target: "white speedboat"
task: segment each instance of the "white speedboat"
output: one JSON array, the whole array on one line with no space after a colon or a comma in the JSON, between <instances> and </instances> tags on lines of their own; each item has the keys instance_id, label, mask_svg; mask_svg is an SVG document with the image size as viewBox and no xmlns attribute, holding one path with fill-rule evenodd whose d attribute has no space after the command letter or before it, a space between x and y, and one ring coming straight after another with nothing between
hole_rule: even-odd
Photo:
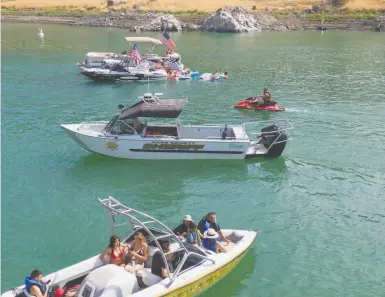
<instances>
[{"instance_id":1,"label":"white speedboat","mask_svg":"<svg viewBox=\"0 0 385 297\"><path fill-rule=\"evenodd\" d=\"M108 122L88 122L77 124L62 124L61 127L66 131L73 141L88 151L114 157L130 159L241 159L259 156L267 156L276 157L281 155L287 143L291 138L288 130L293 128L289 122L285 120L252 122L239 125L181 125L178 120L180 114L187 99L160 99L161 93L147 93L143 97L139 97L140 101L127 109L122 104L118 107L123 109ZM149 123L140 119L145 117L171 119L177 119L176 124L162 123ZM253 133L256 126L260 129Z\"/></svg>"},{"instance_id":2,"label":"white speedboat","mask_svg":"<svg viewBox=\"0 0 385 297\"><path fill-rule=\"evenodd\" d=\"M229 273L243 258L255 240L257 235L256 231L236 230L230 229L222 231L231 242L226 253L218 253L199 247L195 247L181 240L165 225L156 219L146 214L121 204L118 200L112 197L104 199L99 199L110 217L110 234L116 234L115 228L120 226L123 234L131 234L127 237L121 237L123 243L129 244L133 242L135 233L127 232L127 226L131 225L134 232L141 231L145 237L148 247L148 257L143 269L133 274L118 265L112 264L103 265L98 255L45 276L45 281L50 281L51 288L56 287L69 289L79 284L75 297L114 297L119 296L124 297L128 296L139 297L164 296L194 296L207 289ZM154 252L160 252L168 273L168 277L164 279L151 273ZM23 285L3 293L2 297L31 297ZM170 241L170 250L165 253L160 246L164 241ZM49 292L49 297L53 296L53 292Z\"/></svg>"}]
</instances>

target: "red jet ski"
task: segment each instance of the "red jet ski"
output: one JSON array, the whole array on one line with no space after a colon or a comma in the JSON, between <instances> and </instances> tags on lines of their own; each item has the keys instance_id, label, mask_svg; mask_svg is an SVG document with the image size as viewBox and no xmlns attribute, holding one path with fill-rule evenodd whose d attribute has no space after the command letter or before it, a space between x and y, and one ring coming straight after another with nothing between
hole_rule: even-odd
<instances>
[{"instance_id":1,"label":"red jet ski","mask_svg":"<svg viewBox=\"0 0 385 297\"><path fill-rule=\"evenodd\" d=\"M237 103L234 107L234 108L239 109L244 109L258 111L285 111L285 108L278 105L275 101L271 101L270 103L266 104L262 104L257 107L257 105L254 97L250 97Z\"/></svg>"}]
</instances>

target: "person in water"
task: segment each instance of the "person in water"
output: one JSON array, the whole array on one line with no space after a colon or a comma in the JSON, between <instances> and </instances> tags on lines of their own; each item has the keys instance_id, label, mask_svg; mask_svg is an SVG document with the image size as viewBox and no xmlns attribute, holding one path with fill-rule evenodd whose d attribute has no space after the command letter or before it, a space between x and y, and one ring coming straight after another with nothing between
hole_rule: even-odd
<instances>
[{"instance_id":1,"label":"person in water","mask_svg":"<svg viewBox=\"0 0 385 297\"><path fill-rule=\"evenodd\" d=\"M48 292L48 284L41 278L43 277L41 271L37 270L33 270L30 276L26 276L25 281L25 290L31 295L38 297L46 297Z\"/></svg>"},{"instance_id":2,"label":"person in water","mask_svg":"<svg viewBox=\"0 0 385 297\"><path fill-rule=\"evenodd\" d=\"M126 270L132 273L135 271L136 272L144 268L144 262L147 260L148 256L148 247L144 236L142 232L136 232L134 236L134 240L129 249L128 248L128 253L131 257L131 261L125 267ZM133 264L135 264L135 268L134 269Z\"/></svg>"},{"instance_id":3,"label":"person in water","mask_svg":"<svg viewBox=\"0 0 385 297\"><path fill-rule=\"evenodd\" d=\"M110 237L110 242L106 250L101 254L100 254L99 258L105 265L109 262L105 259L105 255L109 255L110 257L110 263L118 265L124 267L124 258L127 251L128 246L124 245L121 244L120 239L120 238L115 235L114 235Z\"/></svg>"},{"instance_id":4,"label":"person in water","mask_svg":"<svg viewBox=\"0 0 385 297\"><path fill-rule=\"evenodd\" d=\"M200 222L198 224L198 228L201 234L203 234L210 228L214 229L214 231L216 231L225 242L230 243L231 241L226 238L222 232L219 225L216 221L216 213L214 212L210 212L205 216L204 216Z\"/></svg>"},{"instance_id":5,"label":"person in water","mask_svg":"<svg viewBox=\"0 0 385 297\"><path fill-rule=\"evenodd\" d=\"M210 79L215 79L219 77L219 72L217 71L213 73Z\"/></svg>"},{"instance_id":6,"label":"person in water","mask_svg":"<svg viewBox=\"0 0 385 297\"><path fill-rule=\"evenodd\" d=\"M229 250L218 241L219 236L217 232L212 228L210 228L204 233L203 246L203 247L209 250L216 252L221 252L225 253L229 251Z\"/></svg>"},{"instance_id":7,"label":"person in water","mask_svg":"<svg viewBox=\"0 0 385 297\"><path fill-rule=\"evenodd\" d=\"M224 75L222 77L225 79L229 78L228 77L228 72L224 72Z\"/></svg>"},{"instance_id":8,"label":"person in water","mask_svg":"<svg viewBox=\"0 0 385 297\"><path fill-rule=\"evenodd\" d=\"M201 238L205 237L197 230L197 225L195 222L191 222L189 225L188 230L186 233L185 237L188 243L189 243L195 246L200 246L202 245L201 240Z\"/></svg>"}]
</instances>

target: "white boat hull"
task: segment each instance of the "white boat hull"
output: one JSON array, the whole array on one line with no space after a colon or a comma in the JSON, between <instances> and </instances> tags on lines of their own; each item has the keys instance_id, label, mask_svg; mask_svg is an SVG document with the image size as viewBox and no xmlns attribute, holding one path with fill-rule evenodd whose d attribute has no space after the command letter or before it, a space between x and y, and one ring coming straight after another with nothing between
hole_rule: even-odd
<instances>
[{"instance_id":1,"label":"white boat hull","mask_svg":"<svg viewBox=\"0 0 385 297\"><path fill-rule=\"evenodd\" d=\"M78 124L60 125L68 134L73 141L82 147L91 152L118 158L133 159L153 159L157 160L168 159L245 159L249 147L250 141L246 140L241 141L231 140L220 140L216 139L211 141L206 139L192 139L180 138L176 139L164 137L143 137L139 135L132 135L106 136L100 133L90 134L81 133ZM262 156L266 151L264 147L260 149Z\"/></svg>"},{"instance_id":2,"label":"white boat hull","mask_svg":"<svg viewBox=\"0 0 385 297\"><path fill-rule=\"evenodd\" d=\"M153 285L143 289L137 287L133 293L122 297L130 296L137 297L168 296L195 296L213 285L228 274L235 267L236 267L243 258L256 238L258 232L241 230L221 230L231 241L233 233L238 240L227 253L222 253L212 254L209 258L214 260L215 264L207 260L195 267L188 269L184 272L169 286L169 279L165 279ZM45 280L51 280L53 285L58 284L63 286L69 281L88 274L103 265L99 258L99 254L88 259L45 276ZM23 285L0 295L3 297L21 297L25 285ZM84 281L78 290L81 292Z\"/></svg>"}]
</instances>

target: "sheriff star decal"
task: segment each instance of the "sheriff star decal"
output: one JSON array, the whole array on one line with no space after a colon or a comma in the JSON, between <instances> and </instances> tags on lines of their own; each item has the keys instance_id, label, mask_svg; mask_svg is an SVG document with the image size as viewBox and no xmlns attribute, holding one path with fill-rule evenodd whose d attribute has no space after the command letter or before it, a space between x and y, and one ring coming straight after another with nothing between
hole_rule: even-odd
<instances>
[{"instance_id":1,"label":"sheriff star decal","mask_svg":"<svg viewBox=\"0 0 385 297\"><path fill-rule=\"evenodd\" d=\"M114 151L115 150L119 147L119 144L117 142L110 140L107 142L107 148L109 148L109 149Z\"/></svg>"}]
</instances>

